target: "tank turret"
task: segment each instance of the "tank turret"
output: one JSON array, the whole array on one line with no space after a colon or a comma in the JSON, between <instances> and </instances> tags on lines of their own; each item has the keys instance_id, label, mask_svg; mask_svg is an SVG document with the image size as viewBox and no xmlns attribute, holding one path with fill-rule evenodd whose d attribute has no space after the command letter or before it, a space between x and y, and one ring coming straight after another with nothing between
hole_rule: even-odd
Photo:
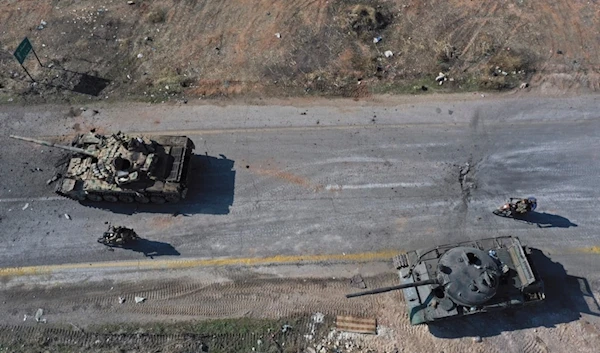
<instances>
[{"instance_id":1,"label":"tank turret","mask_svg":"<svg viewBox=\"0 0 600 353\"><path fill-rule=\"evenodd\" d=\"M119 132L110 135L90 134L78 135L70 147L36 139L11 135L10 137L51 147L59 148L73 153L65 170L60 173L63 177L57 185L56 192L61 195L78 200L118 202L159 203L176 202L186 197L189 167L194 144L190 139L184 136L133 136Z\"/></svg>"},{"instance_id":2,"label":"tank turret","mask_svg":"<svg viewBox=\"0 0 600 353\"><path fill-rule=\"evenodd\" d=\"M413 325L487 311L525 305L542 301L545 297L543 283L530 260L528 248L522 246L517 237L498 237L413 251L397 256L394 260L395 267L399 272L400 285L345 295L349 298L398 290L402 290L407 307L410 320Z\"/></svg>"}]
</instances>

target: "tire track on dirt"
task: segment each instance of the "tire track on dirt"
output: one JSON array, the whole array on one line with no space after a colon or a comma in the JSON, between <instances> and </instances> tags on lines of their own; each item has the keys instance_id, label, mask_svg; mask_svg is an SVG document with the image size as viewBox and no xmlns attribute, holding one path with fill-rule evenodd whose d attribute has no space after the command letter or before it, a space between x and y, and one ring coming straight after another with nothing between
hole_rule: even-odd
<instances>
[{"instance_id":1,"label":"tire track on dirt","mask_svg":"<svg viewBox=\"0 0 600 353\"><path fill-rule=\"evenodd\" d=\"M549 353L550 351L548 347L544 341L537 335L533 334L527 334L524 336L525 342L522 347L523 353Z\"/></svg>"},{"instance_id":2,"label":"tire track on dirt","mask_svg":"<svg viewBox=\"0 0 600 353\"><path fill-rule=\"evenodd\" d=\"M305 312L321 312L326 314L363 315L374 309L374 300L348 301L343 295L350 290L348 279L328 280L301 280L269 279L265 280L242 281L208 285L200 283L186 283L180 284L173 282L154 290L147 289L143 290L138 286L115 291L110 294L86 298L85 302L102 311L110 311L129 312L147 315L175 315L220 317L247 316L270 318L283 317ZM374 285L379 286L392 282L393 277L369 279ZM144 305L135 304L135 296L146 297ZM118 305L117 295L125 299L125 303Z\"/></svg>"}]
</instances>

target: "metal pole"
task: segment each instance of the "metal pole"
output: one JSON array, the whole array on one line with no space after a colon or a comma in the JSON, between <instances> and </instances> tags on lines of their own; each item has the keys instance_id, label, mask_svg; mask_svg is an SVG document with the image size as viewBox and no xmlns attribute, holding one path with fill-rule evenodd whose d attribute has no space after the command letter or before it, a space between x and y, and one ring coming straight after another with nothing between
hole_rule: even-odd
<instances>
[{"instance_id":1,"label":"metal pole","mask_svg":"<svg viewBox=\"0 0 600 353\"><path fill-rule=\"evenodd\" d=\"M30 78L33 82L36 82L34 78L33 78L22 64L20 64L26 73Z\"/></svg>"},{"instance_id":2,"label":"metal pole","mask_svg":"<svg viewBox=\"0 0 600 353\"><path fill-rule=\"evenodd\" d=\"M38 62L41 67L45 67L44 66L41 62L34 49L33 50L33 45L32 47L32 51L34 54Z\"/></svg>"}]
</instances>

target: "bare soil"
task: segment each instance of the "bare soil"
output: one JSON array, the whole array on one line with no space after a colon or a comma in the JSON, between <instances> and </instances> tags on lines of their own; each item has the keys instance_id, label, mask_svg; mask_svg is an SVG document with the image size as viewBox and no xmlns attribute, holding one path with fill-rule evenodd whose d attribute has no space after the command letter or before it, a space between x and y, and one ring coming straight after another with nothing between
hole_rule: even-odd
<instances>
[{"instance_id":1,"label":"bare soil","mask_svg":"<svg viewBox=\"0 0 600 353\"><path fill-rule=\"evenodd\" d=\"M108 280L83 284L57 284L53 286L11 286L0 292L0 313L4 319L0 331L0 351L38 352L43 351L80 352L148 351L165 352L207 351L212 352L441 352L569 352L576 346L578 352L595 352L600 341L598 317L582 315L575 303L578 299L574 292L557 292L557 287L567 285L549 282L548 302L531 308L478 315L437 325L410 326L401 291L349 299L344 294L361 290L352 286L350 278L277 277L232 269L219 271L230 279L215 281L186 277L157 280L122 281ZM360 334L336 330L336 319L338 315L377 319L377 335ZM368 289L397 284L396 274L391 273L363 277ZM39 323L34 316L38 308L45 309ZM145 302L135 303L135 297L145 297Z\"/></svg>"},{"instance_id":2,"label":"bare soil","mask_svg":"<svg viewBox=\"0 0 600 353\"><path fill-rule=\"evenodd\" d=\"M411 93L517 89L525 82L532 89L550 93L596 91L600 86L600 5L597 1L549 0L480 1L366 0L309 0L287 1L265 0L212 1L200 0L139 0L130 5L125 1L66 0L62 1L4 0L0 14L0 102L74 101L91 99L160 101L213 97L286 97L306 95L337 96L360 98L379 93ZM24 65L39 83L34 86L11 54L25 36L30 39L44 67L30 54ZM440 72L447 75L441 86L434 80Z\"/></svg>"}]
</instances>

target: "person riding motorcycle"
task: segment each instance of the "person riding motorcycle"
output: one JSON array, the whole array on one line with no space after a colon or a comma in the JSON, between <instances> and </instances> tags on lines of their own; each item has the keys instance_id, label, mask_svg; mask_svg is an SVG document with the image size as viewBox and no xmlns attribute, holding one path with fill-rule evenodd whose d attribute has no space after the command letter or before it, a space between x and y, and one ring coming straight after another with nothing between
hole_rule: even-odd
<instances>
[{"instance_id":1,"label":"person riding motorcycle","mask_svg":"<svg viewBox=\"0 0 600 353\"><path fill-rule=\"evenodd\" d=\"M109 229L103 234L103 238L101 238L105 244L123 245L128 242L137 238L137 235L133 229L128 228L121 226L109 226Z\"/></svg>"},{"instance_id":2,"label":"person riding motorcycle","mask_svg":"<svg viewBox=\"0 0 600 353\"><path fill-rule=\"evenodd\" d=\"M527 197L529 198L517 199L515 211L518 213L523 214L530 212L536 209L537 205L537 200L533 197ZM512 204L512 201L516 199L511 197L510 201Z\"/></svg>"},{"instance_id":3,"label":"person riding motorcycle","mask_svg":"<svg viewBox=\"0 0 600 353\"><path fill-rule=\"evenodd\" d=\"M523 216L529 212L535 210L537 206L537 202L536 198L532 197L526 198L510 198L509 201L493 212L497 215L501 215L506 217L511 216Z\"/></svg>"}]
</instances>

